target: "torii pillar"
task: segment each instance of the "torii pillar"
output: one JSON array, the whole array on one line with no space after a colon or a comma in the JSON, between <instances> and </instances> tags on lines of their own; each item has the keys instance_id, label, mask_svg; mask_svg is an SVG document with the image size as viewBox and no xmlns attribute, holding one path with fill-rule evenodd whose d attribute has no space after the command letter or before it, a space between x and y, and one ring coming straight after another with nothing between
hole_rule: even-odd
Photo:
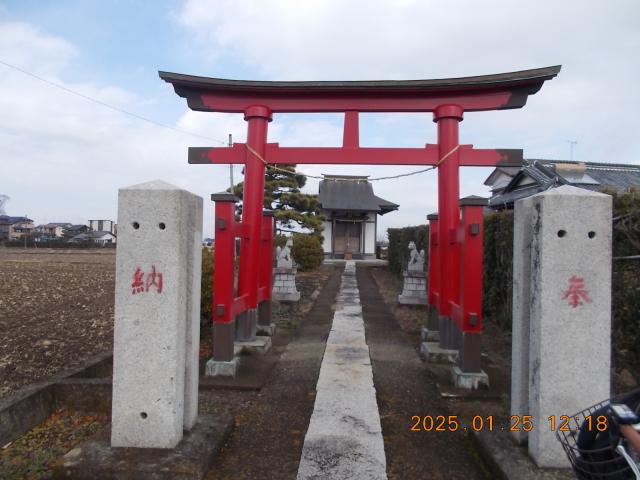
<instances>
[{"instance_id":1,"label":"torii pillar","mask_svg":"<svg viewBox=\"0 0 640 480\"><path fill-rule=\"evenodd\" d=\"M245 163L245 173L243 198L242 223L247 226L247 232L241 241L239 267L238 296L247 295L247 310L239 314L236 321L236 341L242 342L254 340L256 336L258 315L258 293L259 275L261 262L260 257L263 205L263 195L265 183L265 165L256 155L252 155ZM261 158L265 156L267 138L268 124L272 119L272 114L269 108L262 106L251 106L245 110L244 117L248 124L247 145L253 149Z\"/></svg>"}]
</instances>

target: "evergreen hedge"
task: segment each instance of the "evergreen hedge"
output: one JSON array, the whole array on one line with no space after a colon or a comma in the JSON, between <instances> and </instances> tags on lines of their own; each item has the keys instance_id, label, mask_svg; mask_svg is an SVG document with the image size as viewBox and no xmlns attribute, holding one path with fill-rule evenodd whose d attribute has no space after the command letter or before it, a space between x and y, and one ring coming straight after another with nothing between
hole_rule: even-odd
<instances>
[{"instance_id":1,"label":"evergreen hedge","mask_svg":"<svg viewBox=\"0 0 640 480\"><path fill-rule=\"evenodd\" d=\"M414 226L401 228L390 228L387 230L389 243L388 250L388 268L397 275L401 275L402 271L407 265L409 252L408 245L410 241L414 241L418 251L424 249L425 253L425 263L428 263L428 249L429 225Z\"/></svg>"},{"instance_id":2,"label":"evergreen hedge","mask_svg":"<svg viewBox=\"0 0 640 480\"><path fill-rule=\"evenodd\" d=\"M640 308L640 259L627 259L613 260L612 283L612 292L613 326L612 333L614 345L614 360L618 365L622 365L635 367L636 374L640 373ZM623 195L611 190L604 192L613 195L613 256L618 257L640 256L640 189L633 189Z\"/></svg>"},{"instance_id":3,"label":"evergreen hedge","mask_svg":"<svg viewBox=\"0 0 640 480\"><path fill-rule=\"evenodd\" d=\"M512 319L513 243L513 211L507 210L486 215L484 225L483 258L483 316L491 319L504 329L510 330Z\"/></svg>"},{"instance_id":4,"label":"evergreen hedge","mask_svg":"<svg viewBox=\"0 0 640 480\"><path fill-rule=\"evenodd\" d=\"M314 270L320 266L324 258L324 253L321 242L321 236L314 234L299 234L293 234L293 242L292 255L296 263L299 270L303 271ZM275 245L283 247L289 237L283 235L277 235L275 239Z\"/></svg>"}]
</instances>

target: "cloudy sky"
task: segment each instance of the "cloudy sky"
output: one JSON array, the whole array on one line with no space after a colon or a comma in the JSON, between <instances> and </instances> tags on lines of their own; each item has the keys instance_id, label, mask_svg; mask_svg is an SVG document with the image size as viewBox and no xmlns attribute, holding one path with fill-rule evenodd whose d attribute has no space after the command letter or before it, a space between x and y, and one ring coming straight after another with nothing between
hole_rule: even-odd
<instances>
[{"instance_id":1,"label":"cloudy sky","mask_svg":"<svg viewBox=\"0 0 640 480\"><path fill-rule=\"evenodd\" d=\"M461 126L461 142L481 147L523 148L526 158L569 159L570 141L575 141L574 160L640 164L640 27L640 1L552 0L527 1L345 0L187 0L79 0L44 2L37 0L0 1L0 193L11 197L5 208L10 215L28 215L38 223L67 221L84 224L89 218L116 218L118 188L154 179L165 180L205 197L228 187L228 166L187 165L187 147L220 145L231 132L235 141L244 141L246 127L240 115L190 112L170 86L158 78L157 70L236 79L285 80L339 80L443 78L498 73L562 64L562 71L520 110L467 114ZM436 174L432 172L406 178L375 183L376 194L401 205L399 211L381 217L381 228L423 223L425 215L435 210L437 194ZM360 143L366 146L419 146L435 142L435 127L429 114L362 114ZM268 140L291 146L340 146L342 125L340 115L274 115ZM390 175L412 171L416 167L318 166L300 166L303 172ZM106 104L212 140L166 129L80 98L6 65L7 64ZM489 194L482 183L491 170L465 167L461 175L461 194ZM212 208L205 208L205 235L212 233ZM317 193L317 181L310 180L305 190Z\"/></svg>"}]
</instances>

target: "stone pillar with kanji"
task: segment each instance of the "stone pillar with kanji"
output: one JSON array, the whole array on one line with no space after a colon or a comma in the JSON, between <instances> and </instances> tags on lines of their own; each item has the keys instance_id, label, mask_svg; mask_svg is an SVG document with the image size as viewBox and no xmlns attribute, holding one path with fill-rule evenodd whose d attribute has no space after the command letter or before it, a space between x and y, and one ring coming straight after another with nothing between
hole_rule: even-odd
<instances>
[{"instance_id":1,"label":"stone pillar with kanji","mask_svg":"<svg viewBox=\"0 0 640 480\"><path fill-rule=\"evenodd\" d=\"M539 467L568 467L567 458L554 433L563 424L563 419L610 397L611 275L611 242L612 196L570 186L561 186L516 202L515 210L514 265L514 292L512 396L512 413L521 425L533 425L529 432L518 437L527 441L530 454Z\"/></svg>"},{"instance_id":2,"label":"stone pillar with kanji","mask_svg":"<svg viewBox=\"0 0 640 480\"><path fill-rule=\"evenodd\" d=\"M111 445L115 447L174 448L183 437L183 431L194 428L198 414L200 289L202 240L202 198L160 180L120 189L118 200L118 243L116 262L113 391Z\"/></svg>"}]
</instances>

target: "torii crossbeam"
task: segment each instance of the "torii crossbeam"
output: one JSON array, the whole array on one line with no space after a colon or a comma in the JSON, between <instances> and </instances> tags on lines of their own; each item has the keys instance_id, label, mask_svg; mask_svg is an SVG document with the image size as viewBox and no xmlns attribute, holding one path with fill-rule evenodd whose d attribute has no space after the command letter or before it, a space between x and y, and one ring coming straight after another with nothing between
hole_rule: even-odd
<instances>
[{"instance_id":1,"label":"torii crossbeam","mask_svg":"<svg viewBox=\"0 0 640 480\"><path fill-rule=\"evenodd\" d=\"M237 227L242 234L238 296L242 298L242 308L246 308L239 321L256 323L258 301L269 302L270 296L265 296L259 273L264 177L266 164L373 164L438 166L438 211L437 236L431 235L431 252L437 256L438 271L430 271L429 302L437 308L441 326L440 345L446 348L456 343L460 350L458 364L465 371L476 372L480 369L479 336L481 329L481 252L482 226L476 215L464 215L461 223L459 199L459 166L518 165L522 160L522 150L492 149L473 149L471 145L460 145L458 140L459 124L466 112L523 108L529 95L535 94L545 82L558 75L561 66L492 75L436 80L386 81L337 81L285 82L229 80L159 72L161 78L173 85L176 93L186 99L190 108L199 111L242 113L248 124L247 143L228 147L189 148L189 163L225 164L236 163L245 164L245 185L242 224ZM438 145L427 145L423 148L368 148L359 146L358 112L433 112L433 119L437 124ZM343 147L333 148L281 147L276 143L267 143L267 126L274 113L312 113L317 112L341 112L345 114ZM218 304L217 283L214 293L214 320L215 324L233 322L231 305ZM233 282L233 272L225 272L229 282ZM481 207L473 200L463 206Z\"/></svg>"}]
</instances>

